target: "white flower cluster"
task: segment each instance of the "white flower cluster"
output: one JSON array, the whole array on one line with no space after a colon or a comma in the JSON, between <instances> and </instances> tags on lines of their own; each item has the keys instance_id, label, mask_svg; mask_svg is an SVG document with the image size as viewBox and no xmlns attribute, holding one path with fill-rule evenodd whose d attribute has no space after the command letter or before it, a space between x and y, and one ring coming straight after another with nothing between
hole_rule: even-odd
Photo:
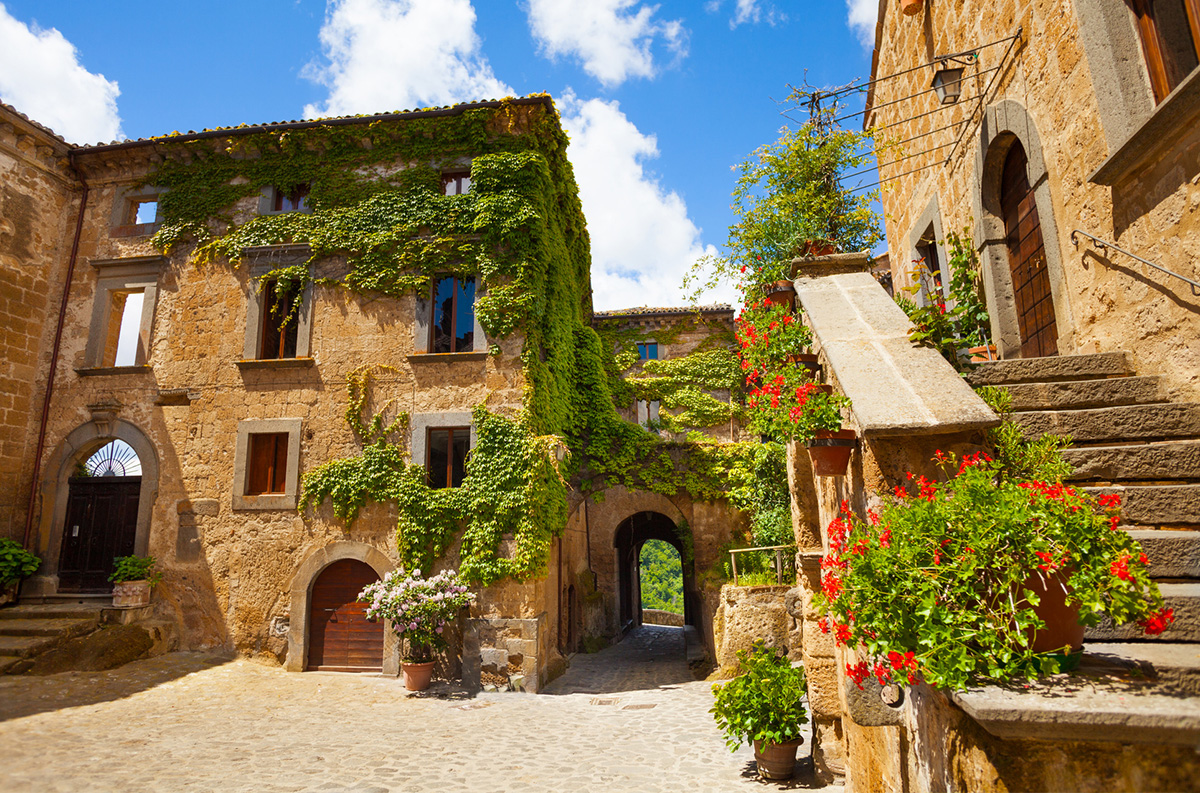
<instances>
[{"instance_id":1,"label":"white flower cluster","mask_svg":"<svg viewBox=\"0 0 1200 793\"><path fill-rule=\"evenodd\" d=\"M359 595L360 601L368 603L367 618L383 618L389 620L398 634L408 634L412 640L425 644L441 644L438 640L446 625L461 609L474 602L475 597L460 580L457 572L448 569L429 578L422 578L419 568L407 574L402 568L388 573L382 580L366 586Z\"/></svg>"}]
</instances>

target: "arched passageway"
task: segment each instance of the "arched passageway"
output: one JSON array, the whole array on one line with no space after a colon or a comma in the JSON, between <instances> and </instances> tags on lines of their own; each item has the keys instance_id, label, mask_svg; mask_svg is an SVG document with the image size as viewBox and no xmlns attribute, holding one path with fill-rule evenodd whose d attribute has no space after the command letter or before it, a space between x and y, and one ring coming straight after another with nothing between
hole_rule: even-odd
<instances>
[{"instance_id":1,"label":"arched passageway","mask_svg":"<svg viewBox=\"0 0 1200 793\"><path fill-rule=\"evenodd\" d=\"M114 570L114 558L134 555L139 509L142 467L136 451L120 439L108 443L81 461L67 481L68 492L66 514L62 530L58 569L59 591L74 593L104 593L112 589L109 577Z\"/></svg>"},{"instance_id":2,"label":"arched passageway","mask_svg":"<svg viewBox=\"0 0 1200 793\"><path fill-rule=\"evenodd\" d=\"M670 518L658 512L642 511L627 518L618 526L614 538L618 571L618 606L619 626L622 632L641 624L641 611L640 558L643 545L649 540L660 540L668 543L679 551L682 569L684 598L684 623L698 627L700 618L700 599L695 580L694 565L690 550L681 539L677 526Z\"/></svg>"}]
</instances>

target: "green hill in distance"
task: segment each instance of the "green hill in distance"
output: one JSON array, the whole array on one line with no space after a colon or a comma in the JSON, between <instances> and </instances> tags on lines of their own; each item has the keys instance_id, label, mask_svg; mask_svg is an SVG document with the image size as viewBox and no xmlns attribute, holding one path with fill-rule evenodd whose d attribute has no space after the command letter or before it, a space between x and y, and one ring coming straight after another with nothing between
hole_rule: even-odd
<instances>
[{"instance_id":1,"label":"green hill in distance","mask_svg":"<svg viewBox=\"0 0 1200 793\"><path fill-rule=\"evenodd\" d=\"M684 614L683 586L681 561L679 551L668 543L660 540L648 540L643 546L640 556L640 577L643 608L661 610L679 614Z\"/></svg>"}]
</instances>

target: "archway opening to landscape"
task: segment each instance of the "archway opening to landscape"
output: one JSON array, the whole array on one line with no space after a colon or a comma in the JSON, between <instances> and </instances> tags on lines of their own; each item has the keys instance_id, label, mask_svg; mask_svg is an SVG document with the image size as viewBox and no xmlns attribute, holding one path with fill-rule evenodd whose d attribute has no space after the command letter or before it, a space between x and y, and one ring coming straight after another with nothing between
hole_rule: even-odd
<instances>
[{"instance_id":1,"label":"archway opening to landscape","mask_svg":"<svg viewBox=\"0 0 1200 793\"><path fill-rule=\"evenodd\" d=\"M664 544L673 550L680 561L678 571L681 584L681 611L684 625L696 625L699 618L699 601L689 543L685 544L675 523L668 517L658 512L644 511L635 514L624 520L617 528L614 539L619 573L618 582L619 618L621 631L627 631L643 622L642 612L645 605L643 593L648 582L643 582L642 561L644 547L652 540Z\"/></svg>"},{"instance_id":2,"label":"archway opening to landscape","mask_svg":"<svg viewBox=\"0 0 1200 793\"><path fill-rule=\"evenodd\" d=\"M644 622L673 625L682 623L684 611L684 599L682 565L680 553L676 547L662 540L650 539L644 543L640 552L639 567L639 584ZM659 612L652 620L646 611ZM678 623L673 617L678 616Z\"/></svg>"}]
</instances>

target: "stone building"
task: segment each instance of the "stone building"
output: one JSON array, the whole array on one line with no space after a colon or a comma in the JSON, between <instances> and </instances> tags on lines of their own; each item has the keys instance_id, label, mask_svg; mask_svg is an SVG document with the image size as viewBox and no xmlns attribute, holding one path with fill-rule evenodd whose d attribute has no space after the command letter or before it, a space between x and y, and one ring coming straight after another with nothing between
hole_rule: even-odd
<instances>
[{"instance_id":1,"label":"stone building","mask_svg":"<svg viewBox=\"0 0 1200 793\"><path fill-rule=\"evenodd\" d=\"M21 590L22 602L106 603L113 556L153 555L164 578L154 593L158 615L177 621L182 648L230 650L299 669L397 669L400 649L392 633L364 619L352 596L365 584L401 565L472 568L478 600L454 639L441 673L477 684L518 682L535 692L587 638L607 641L640 620L636 551L651 536L688 546L689 623L710 624L716 596L696 583L695 570L711 565L741 518L725 505L613 483L584 492L564 478L587 433L581 422L621 422L604 391L584 400L578 372L601 372L605 364L591 322L588 240L558 116L548 95L409 112L217 129L91 146L73 146L5 105L0 110L0 535L24 542L44 560ZM733 320L728 307L666 317L631 334L666 358L685 355ZM669 455L678 447L627 425ZM303 504L307 475L318 495Z\"/></svg>"},{"instance_id":2,"label":"stone building","mask_svg":"<svg viewBox=\"0 0 1200 793\"><path fill-rule=\"evenodd\" d=\"M816 628L817 613L802 604L803 651L815 724L814 758L821 775L844 778L848 790L1129 790L1196 789L1196 745L1200 729L1195 697L1200 530L1200 404L1200 292L1196 264L1200 243L1200 22L1194 2L1087 0L984 3L926 0L909 16L896 1L881 0L865 125L880 134L879 165L891 272L897 288L912 285L915 260L938 272L948 298L947 236L962 234L977 253L998 363L981 365L967 377L973 385L1003 385L1013 397L1015 419L1033 436L1047 431L1073 436L1071 482L1092 492L1121 494L1123 527L1141 542L1163 595L1178 617L1172 629L1154 640L1107 625L1087 631L1083 664L1098 682L1023 691L991 686L948 695L918 684L882 703L878 685L860 690L843 671L853 656ZM934 351L910 346L906 318L870 277L867 257L839 256L796 261L797 289L831 383L852 399L851 419L861 441L845 477L813 477L803 450L792 456L792 480L803 599L818 589L827 526L844 498L860 516L910 471L934 477L933 450L970 451L996 419Z\"/></svg>"}]
</instances>

